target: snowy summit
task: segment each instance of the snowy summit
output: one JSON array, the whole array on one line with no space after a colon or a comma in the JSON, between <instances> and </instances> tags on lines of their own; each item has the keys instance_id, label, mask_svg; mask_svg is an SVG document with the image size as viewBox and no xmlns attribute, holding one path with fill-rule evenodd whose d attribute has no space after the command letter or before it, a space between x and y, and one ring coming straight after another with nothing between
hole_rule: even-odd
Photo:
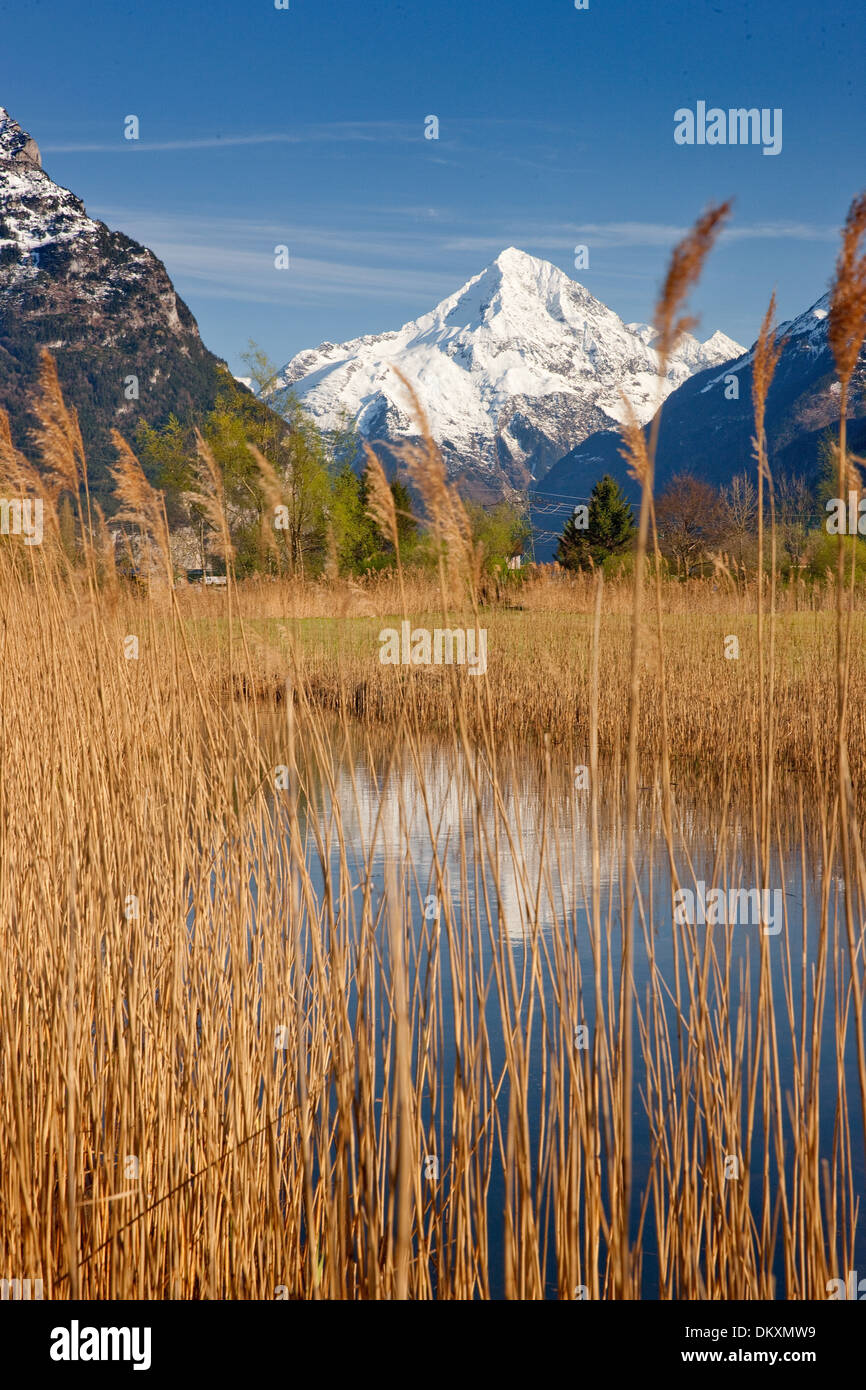
<instances>
[{"instance_id":1,"label":"snowy summit","mask_svg":"<svg viewBox=\"0 0 866 1390\"><path fill-rule=\"evenodd\" d=\"M334 428L342 412L351 416L367 439L387 444L417 433L405 391L392 367L397 367L416 389L451 475L480 496L494 496L539 478L569 449L595 431L613 428L625 418L621 392L629 399L641 424L651 417L659 401L656 354L651 345L654 330L643 324L624 325L619 316L553 264L510 246L493 263L426 314L398 330L304 351L292 358L278 377L278 386L291 388L321 427ZM696 372L740 356L744 349L718 331L703 344L687 334L670 363L662 398Z\"/></svg>"}]
</instances>

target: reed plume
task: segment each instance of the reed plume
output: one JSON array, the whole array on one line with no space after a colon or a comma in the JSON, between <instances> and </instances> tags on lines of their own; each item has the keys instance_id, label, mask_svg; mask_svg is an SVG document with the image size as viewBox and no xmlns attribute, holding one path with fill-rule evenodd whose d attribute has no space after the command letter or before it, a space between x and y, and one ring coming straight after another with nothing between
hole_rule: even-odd
<instances>
[{"instance_id":1,"label":"reed plume","mask_svg":"<svg viewBox=\"0 0 866 1390\"><path fill-rule=\"evenodd\" d=\"M141 533L155 544L161 557L166 580L170 583L172 579L171 549L163 496L148 481L137 457L124 437L114 428L110 434L119 458L109 471L114 485L114 494L120 505L115 517L117 522L127 522L139 528Z\"/></svg>"},{"instance_id":2,"label":"reed plume","mask_svg":"<svg viewBox=\"0 0 866 1390\"><path fill-rule=\"evenodd\" d=\"M33 407L38 421L33 437L41 454L49 487L56 493L67 491L73 495L78 503L80 485L86 481L85 453L77 414L74 408L66 405L59 382L55 360L49 351L43 348L40 354L39 393Z\"/></svg>"},{"instance_id":3,"label":"reed plume","mask_svg":"<svg viewBox=\"0 0 866 1390\"><path fill-rule=\"evenodd\" d=\"M367 504L367 512L381 533L393 546L399 562L399 531L394 497L385 472L377 455L368 444L364 442L364 452L366 460L366 479L368 491Z\"/></svg>"},{"instance_id":4,"label":"reed plume","mask_svg":"<svg viewBox=\"0 0 866 1390\"><path fill-rule=\"evenodd\" d=\"M221 471L210 445L196 428L195 435L197 455L196 474L197 487L189 493L190 501L201 509L211 528L215 548L229 566L234 558L234 546L231 539L226 507L225 489Z\"/></svg>"},{"instance_id":5,"label":"reed plume","mask_svg":"<svg viewBox=\"0 0 866 1390\"><path fill-rule=\"evenodd\" d=\"M661 377L666 374L669 358L681 336L697 323L694 317L680 315L687 297L698 280L707 256L730 213L732 202L728 201L710 208L701 216L687 235L677 245L673 251L654 315L653 322L657 332L656 348L660 363L659 370Z\"/></svg>"},{"instance_id":6,"label":"reed plume","mask_svg":"<svg viewBox=\"0 0 866 1390\"><path fill-rule=\"evenodd\" d=\"M776 334L773 328L776 308L775 291L771 296L754 349L752 365L752 398L756 429L753 441L754 454L759 465L759 476L768 476L765 421L766 417L766 401L780 356L788 340Z\"/></svg>"},{"instance_id":7,"label":"reed plume","mask_svg":"<svg viewBox=\"0 0 866 1390\"><path fill-rule=\"evenodd\" d=\"M406 464L408 474L423 502L430 531L440 547L440 572L443 584L455 595L468 590L474 606L477 599L482 557L473 543L471 526L463 503L456 489L448 484L446 471L439 447L433 437L428 418L415 389L399 369L392 367L409 397L411 414L419 429L421 444L407 441L399 446L396 451Z\"/></svg>"},{"instance_id":8,"label":"reed plume","mask_svg":"<svg viewBox=\"0 0 866 1390\"><path fill-rule=\"evenodd\" d=\"M255 462L260 485L264 498L266 510L270 511L275 521L278 507L285 505L285 489L283 481L274 466L254 443L247 441L247 446ZM278 541L278 531L274 525L268 525L263 515L262 534L265 549L279 556L280 548Z\"/></svg>"},{"instance_id":9,"label":"reed plume","mask_svg":"<svg viewBox=\"0 0 866 1390\"><path fill-rule=\"evenodd\" d=\"M15 447L13 443L8 413L0 407L0 484L28 493L40 495L44 492L44 485L38 472L29 462L24 454Z\"/></svg>"}]
</instances>

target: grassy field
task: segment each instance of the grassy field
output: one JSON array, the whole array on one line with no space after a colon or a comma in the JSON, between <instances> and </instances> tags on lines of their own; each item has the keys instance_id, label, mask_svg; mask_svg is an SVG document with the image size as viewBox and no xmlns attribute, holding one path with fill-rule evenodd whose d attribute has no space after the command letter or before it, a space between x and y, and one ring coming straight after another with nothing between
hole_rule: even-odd
<instances>
[{"instance_id":1,"label":"grassy field","mask_svg":"<svg viewBox=\"0 0 866 1390\"><path fill-rule=\"evenodd\" d=\"M459 682L469 732L568 746L578 755L588 749L594 594L588 582L564 577L527 585L519 594L521 608L500 605L443 613L433 585L421 590L409 612L412 628L469 627L476 622L487 631L488 669L482 684L460 668L381 665L379 634L404 620L392 594L375 585L366 605L346 586L347 604L379 610L340 616L298 612L297 593L291 586L241 586L236 597L252 661L244 677L244 690L267 703L281 700L287 680L303 685L306 699L324 709L348 712L370 724L390 725L412 707L421 728L446 734L453 723L455 676ZM656 762L662 755L661 691L665 681L668 747L673 766L688 767L698 780L754 773L760 728L756 594L719 592L708 583L669 583L662 590L661 649L656 631L649 632L641 662L640 752L643 762ZM813 787L827 779L835 756L836 655L833 587L813 592L810 607L795 609L792 595L776 619L774 670L775 764ZM621 581L603 588L598 657L603 671L597 711L599 750L612 756L625 748L629 720L630 587ZM850 763L858 786L866 785L866 600L859 594L851 620L850 695ZM194 596L184 628L202 666L216 673L228 643L225 595ZM302 607L316 607L317 593L311 592Z\"/></svg>"}]
</instances>

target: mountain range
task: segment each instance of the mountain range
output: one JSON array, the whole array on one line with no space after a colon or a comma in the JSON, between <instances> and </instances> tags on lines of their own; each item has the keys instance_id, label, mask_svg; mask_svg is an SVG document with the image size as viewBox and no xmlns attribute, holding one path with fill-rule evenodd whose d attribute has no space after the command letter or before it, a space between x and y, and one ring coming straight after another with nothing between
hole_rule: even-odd
<instances>
[{"instance_id":1,"label":"mountain range","mask_svg":"<svg viewBox=\"0 0 866 1390\"><path fill-rule=\"evenodd\" d=\"M131 440L139 419L160 425L172 412L185 422L211 409L219 392L232 395L242 391L224 364L203 346L195 319L174 288L164 265L150 250L88 215L80 199L53 181L43 168L37 143L0 106L0 406L8 410L14 443L27 453L32 429L31 397L37 383L40 348L47 347L53 353L66 399L79 413L93 492L108 502L107 466L116 458L109 434L113 426Z\"/></svg>"},{"instance_id":2,"label":"mountain range","mask_svg":"<svg viewBox=\"0 0 866 1390\"><path fill-rule=\"evenodd\" d=\"M677 473L688 472L716 486L725 484L739 471L754 469L754 411L752 399L753 348L723 366L698 372L671 394L661 410L655 472L656 493ZM820 467L822 438L839 427L840 389L827 336L828 295L824 295L802 314L780 325L775 334L782 348L767 400L766 429L769 464L773 475L801 475L814 484ZM553 466L542 483L546 494L584 498L598 478L606 472L617 478L632 498L637 496L636 484L628 475L621 452L623 441L616 429L596 434L576 445ZM849 447L858 455L866 449L865 353L853 378L848 430ZM551 545L536 548L539 558L550 558Z\"/></svg>"},{"instance_id":3,"label":"mountain range","mask_svg":"<svg viewBox=\"0 0 866 1390\"><path fill-rule=\"evenodd\" d=\"M598 432L614 428L623 418L622 392L629 398L641 422L651 418L659 399L656 354L652 346L653 330L644 324L624 324L618 315L553 264L510 246L476 276L426 314L399 329L300 352L287 363L276 380L276 391L291 389L322 428L334 429L342 415L354 420L363 437L386 453L402 440L418 436L418 423L395 367L413 384L452 478L468 494L487 501L530 486L577 443ZM661 392L663 398L698 371L721 364L744 350L718 331L703 343L686 334L672 360Z\"/></svg>"},{"instance_id":4,"label":"mountain range","mask_svg":"<svg viewBox=\"0 0 866 1390\"><path fill-rule=\"evenodd\" d=\"M544 498L584 500L598 477L609 471L635 496L621 453L624 394L647 430L662 399L656 473L657 487L682 470L719 485L753 464L752 353L718 331L702 342L687 334L680 342L660 385L651 326L627 322L553 264L511 247L429 312L398 329L299 352L281 370L267 404L279 406L281 393L291 389L322 428L334 428L348 415L386 457L420 429L395 367L413 384L453 480L470 496L487 503L531 490L541 512ZM54 354L65 397L78 411L87 450L92 490L110 507L108 467L114 460L112 426L132 441L139 420L158 426L173 412L184 424L201 420L222 392L258 409L245 385L202 343L194 317L176 291L163 263L147 248L89 216L81 200L46 174L36 142L0 106L0 406L8 411L15 445L28 453L34 421L30 408L43 346ZM768 399L766 424L771 469L815 477L823 435L839 421L839 391L827 338L827 296L780 328L781 355ZM866 453L866 398L862 366L855 375L848 434L852 451ZM553 520L549 535L535 550L540 559L552 554Z\"/></svg>"}]
</instances>

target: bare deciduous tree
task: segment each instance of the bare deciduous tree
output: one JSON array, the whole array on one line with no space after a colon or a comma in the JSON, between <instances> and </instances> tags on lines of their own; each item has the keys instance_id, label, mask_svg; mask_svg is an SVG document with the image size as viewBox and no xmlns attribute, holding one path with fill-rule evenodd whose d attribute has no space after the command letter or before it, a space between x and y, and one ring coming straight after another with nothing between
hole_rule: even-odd
<instances>
[{"instance_id":1,"label":"bare deciduous tree","mask_svg":"<svg viewBox=\"0 0 866 1390\"><path fill-rule=\"evenodd\" d=\"M687 578L699 569L709 550L717 547L724 533L725 513L718 493L711 485L685 473L676 476L669 482L656 503L656 515L660 544L663 552L675 561L678 570Z\"/></svg>"},{"instance_id":2,"label":"bare deciduous tree","mask_svg":"<svg viewBox=\"0 0 866 1390\"><path fill-rule=\"evenodd\" d=\"M741 569L745 565L746 557L754 548L757 513L757 490L748 473L743 472L734 476L729 484L721 488L721 503L723 515L724 542Z\"/></svg>"},{"instance_id":3,"label":"bare deciduous tree","mask_svg":"<svg viewBox=\"0 0 866 1390\"><path fill-rule=\"evenodd\" d=\"M778 478L775 489L777 521L783 551L788 557L792 571L799 572L808 558L810 529L814 526L816 508L814 496L801 475L782 475Z\"/></svg>"}]
</instances>

